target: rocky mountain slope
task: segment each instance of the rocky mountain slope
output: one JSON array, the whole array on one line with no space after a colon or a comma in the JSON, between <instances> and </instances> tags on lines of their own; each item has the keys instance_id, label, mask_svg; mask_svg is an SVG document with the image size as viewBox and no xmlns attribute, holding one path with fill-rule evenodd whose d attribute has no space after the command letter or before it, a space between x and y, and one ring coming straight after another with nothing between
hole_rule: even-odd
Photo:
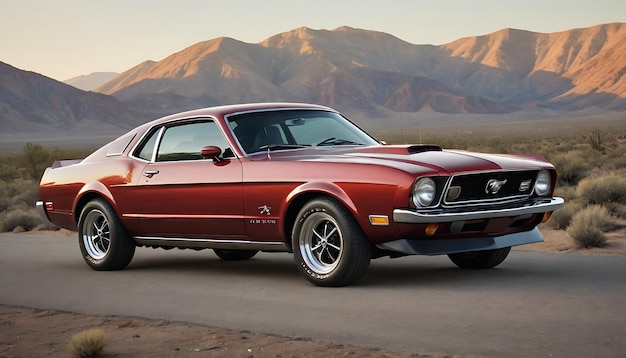
<instances>
[{"instance_id":1,"label":"rocky mountain slope","mask_svg":"<svg viewBox=\"0 0 626 358\"><path fill-rule=\"evenodd\" d=\"M163 106L177 107L175 101L185 98L184 105L205 105L252 101L298 101L315 102L343 108L355 108L367 111L383 108L397 112L431 111L445 113L503 113L538 107L567 111L593 107L615 110L626 110L626 64L621 59L626 58L626 24L615 23L549 34L510 29L505 29L488 35L464 38L442 46L414 45L385 33L341 27L331 31L302 28L273 36L257 44L250 44L228 38L220 38L198 43L157 62L145 62L122 74L96 90L125 101L160 100Z\"/></svg>"},{"instance_id":2,"label":"rocky mountain slope","mask_svg":"<svg viewBox=\"0 0 626 358\"><path fill-rule=\"evenodd\" d=\"M86 92L36 73L20 70L0 61L0 118L1 134L6 135L13 133L103 133L119 132L120 128L129 128L140 122L139 117L131 114L124 104L114 97L98 93Z\"/></svg>"},{"instance_id":3,"label":"rocky mountain slope","mask_svg":"<svg viewBox=\"0 0 626 358\"><path fill-rule=\"evenodd\" d=\"M626 110L626 23L613 23L547 34L506 28L488 35L463 38L441 46L411 44L386 33L343 27L332 30L315 30L304 27L272 36L259 43L253 44L223 37L198 43L158 61L146 61L118 75L92 92L86 92L38 74L20 70L0 61L0 136L10 136L14 133L118 133L139 123L166 114L199 107L240 102L295 101L324 104L385 126L390 117L403 125L416 120L436 121L439 116L479 116L497 114L499 119L514 113L516 119L529 117L538 112L567 113L584 109L598 112Z\"/></svg>"}]
</instances>

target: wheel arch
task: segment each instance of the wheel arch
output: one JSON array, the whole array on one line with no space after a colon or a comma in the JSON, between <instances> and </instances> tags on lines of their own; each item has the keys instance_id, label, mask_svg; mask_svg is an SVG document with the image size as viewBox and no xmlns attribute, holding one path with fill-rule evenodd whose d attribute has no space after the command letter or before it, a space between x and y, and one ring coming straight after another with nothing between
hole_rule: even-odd
<instances>
[{"instance_id":1,"label":"wheel arch","mask_svg":"<svg viewBox=\"0 0 626 358\"><path fill-rule=\"evenodd\" d=\"M104 199L114 210L117 213L116 205L111 193L105 185L99 182L93 182L95 183L86 184L79 192L75 201L74 206L74 220L77 226L79 221L81 213L86 204L95 199Z\"/></svg>"},{"instance_id":2,"label":"wheel arch","mask_svg":"<svg viewBox=\"0 0 626 358\"><path fill-rule=\"evenodd\" d=\"M299 212L306 203L316 198L323 197L328 197L338 201L342 205L348 209L355 219L358 224L358 221L356 217L357 211L356 207L354 203L343 189L336 185L331 183L306 183L294 189L287 197L287 205L283 216L284 220L283 234L285 238L285 242L291 252L293 250L292 243L292 232Z\"/></svg>"}]
</instances>

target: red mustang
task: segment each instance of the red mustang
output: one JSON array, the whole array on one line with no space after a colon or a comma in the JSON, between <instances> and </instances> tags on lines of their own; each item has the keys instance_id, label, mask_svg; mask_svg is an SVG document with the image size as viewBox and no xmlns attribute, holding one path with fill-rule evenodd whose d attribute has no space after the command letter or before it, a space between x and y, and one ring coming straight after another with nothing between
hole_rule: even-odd
<instances>
[{"instance_id":1,"label":"red mustang","mask_svg":"<svg viewBox=\"0 0 626 358\"><path fill-rule=\"evenodd\" d=\"M259 250L292 252L300 272L312 283L322 286L341 286L356 282L364 275L372 258L388 256L447 254L456 265L463 268L490 268L502 263L512 246L544 241L536 226L563 204L563 199L552 196L556 179L555 168L541 157L483 154L443 149L433 145L383 145L331 108L308 104L275 103L225 106L191 111L162 118L136 128L80 161L57 162L43 174L37 208L42 216L58 226L78 231L79 244L85 261L95 270L115 270L127 267L137 246L172 248L211 248L222 260L244 260L253 257Z\"/></svg>"}]
</instances>

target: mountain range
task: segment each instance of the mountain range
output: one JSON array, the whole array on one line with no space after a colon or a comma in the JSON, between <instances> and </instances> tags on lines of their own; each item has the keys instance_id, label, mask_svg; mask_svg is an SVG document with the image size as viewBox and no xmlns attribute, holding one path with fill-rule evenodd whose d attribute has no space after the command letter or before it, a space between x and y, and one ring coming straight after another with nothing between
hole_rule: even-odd
<instances>
[{"instance_id":1,"label":"mountain range","mask_svg":"<svg viewBox=\"0 0 626 358\"><path fill-rule=\"evenodd\" d=\"M72 86L85 91L90 91L96 88L113 79L113 78L119 74L115 72L95 72L87 75L83 75L71 78L62 82Z\"/></svg>"},{"instance_id":2,"label":"mountain range","mask_svg":"<svg viewBox=\"0 0 626 358\"><path fill-rule=\"evenodd\" d=\"M38 129L87 132L92 124L101 122L113 128L126 129L142 121L182 110L229 103L270 101L292 101L324 104L360 117L383 121L387 118L402 116L413 118L463 114L498 115L546 111L562 113L582 110L609 111L626 111L626 23L612 23L554 33L538 33L514 29L504 29L487 35L462 38L441 46L412 44L386 33L345 27L329 30L316 30L305 27L275 35L255 44L224 37L198 43L158 61L146 61L116 76L89 93L34 73L23 71L0 62L0 122L5 133Z\"/></svg>"}]
</instances>

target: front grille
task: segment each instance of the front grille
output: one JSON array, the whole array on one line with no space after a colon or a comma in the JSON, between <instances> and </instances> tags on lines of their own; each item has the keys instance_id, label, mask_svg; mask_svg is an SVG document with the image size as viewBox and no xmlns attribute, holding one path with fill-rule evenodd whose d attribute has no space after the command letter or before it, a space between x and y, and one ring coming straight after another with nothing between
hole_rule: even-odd
<instances>
[{"instance_id":1,"label":"front grille","mask_svg":"<svg viewBox=\"0 0 626 358\"><path fill-rule=\"evenodd\" d=\"M529 197L532 193L537 174L537 170L527 170L525 171L509 171L487 172L472 174L461 174L453 176L444 194L444 203L448 205L460 205L468 203L480 203L501 202L509 200L518 199Z\"/></svg>"}]
</instances>

